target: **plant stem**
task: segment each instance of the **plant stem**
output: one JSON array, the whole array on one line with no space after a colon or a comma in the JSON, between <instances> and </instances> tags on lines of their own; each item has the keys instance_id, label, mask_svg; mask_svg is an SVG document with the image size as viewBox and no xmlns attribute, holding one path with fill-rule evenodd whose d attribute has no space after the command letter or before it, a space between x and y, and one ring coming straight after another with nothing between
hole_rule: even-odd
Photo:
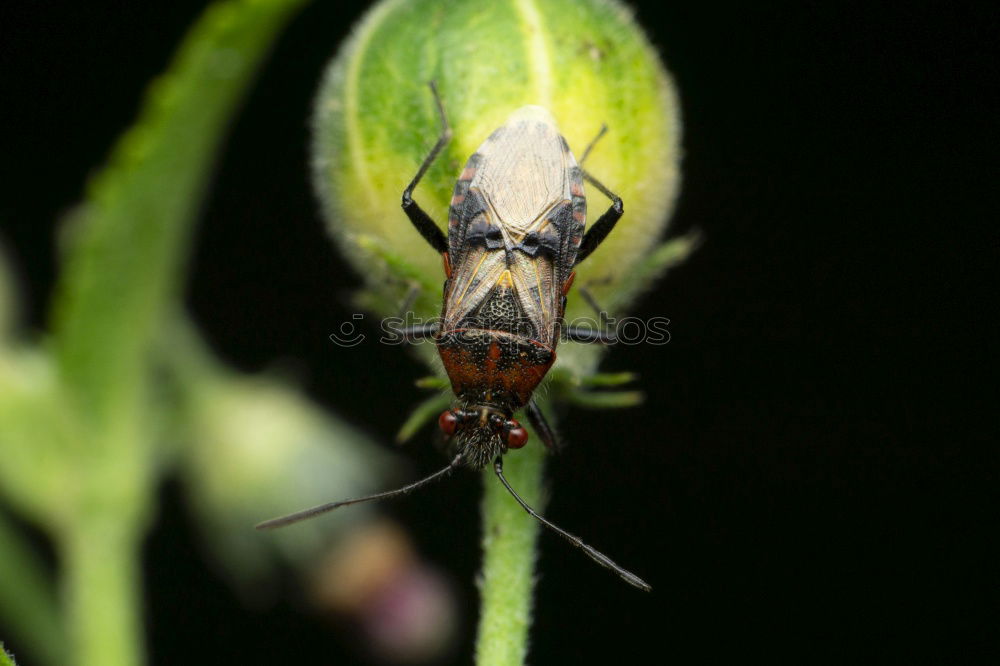
<instances>
[{"instance_id":1,"label":"plant stem","mask_svg":"<svg viewBox=\"0 0 1000 666\"><path fill-rule=\"evenodd\" d=\"M68 624L71 629L70 650L77 666L100 666L143 663L141 590L140 557L137 528L123 526L118 520L97 518L83 528L69 531L60 545L65 571L63 582Z\"/></svg>"},{"instance_id":2,"label":"plant stem","mask_svg":"<svg viewBox=\"0 0 1000 666\"><path fill-rule=\"evenodd\" d=\"M476 649L476 663L480 666L519 666L525 662L535 576L534 572L539 524L526 513L506 491L489 467L484 473L483 526L483 545L484 555L481 586L481 610ZM528 446L504 458L504 475L522 498L540 513L544 507L543 487L544 448L539 439L535 438Z\"/></svg>"}]
</instances>

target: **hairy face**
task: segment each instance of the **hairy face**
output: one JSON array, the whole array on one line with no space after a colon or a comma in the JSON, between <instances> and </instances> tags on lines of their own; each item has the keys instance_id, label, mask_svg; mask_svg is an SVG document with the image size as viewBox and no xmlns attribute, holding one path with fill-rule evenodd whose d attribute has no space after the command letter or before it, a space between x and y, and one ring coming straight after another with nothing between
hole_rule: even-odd
<instances>
[{"instance_id":1,"label":"hairy face","mask_svg":"<svg viewBox=\"0 0 1000 666\"><path fill-rule=\"evenodd\" d=\"M449 438L449 447L454 454L460 453L466 465L480 469L511 448L520 448L527 442L528 436L527 431L515 420L492 407L480 405L466 405L462 407L445 411L439 416L439 425L445 436Z\"/></svg>"},{"instance_id":2,"label":"hairy face","mask_svg":"<svg viewBox=\"0 0 1000 666\"><path fill-rule=\"evenodd\" d=\"M492 427L475 425L462 429L455 434L451 444L455 453L461 453L463 459L467 465L476 469L482 468L507 451L507 447L503 444L502 433L495 431Z\"/></svg>"}]
</instances>

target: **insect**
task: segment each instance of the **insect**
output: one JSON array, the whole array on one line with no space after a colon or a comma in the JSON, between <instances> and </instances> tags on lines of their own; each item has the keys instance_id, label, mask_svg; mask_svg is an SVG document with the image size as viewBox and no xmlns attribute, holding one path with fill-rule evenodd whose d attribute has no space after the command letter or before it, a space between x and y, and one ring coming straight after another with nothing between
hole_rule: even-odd
<instances>
[{"instance_id":1,"label":"insect","mask_svg":"<svg viewBox=\"0 0 1000 666\"><path fill-rule=\"evenodd\" d=\"M447 466L425 478L395 490L319 506L259 524L258 529L280 527L350 504L397 496L436 481L462 465L479 469L491 463L500 482L529 514L633 586L648 591L651 586L598 551L542 517L519 496L503 475L503 455L528 443L528 431L512 416L522 408L548 449L556 449L557 439L531 395L555 361L559 337L585 342L613 342L614 335L562 326L566 297L575 277L574 268L599 246L623 214L623 201L581 168L548 111L535 105L519 108L471 156L456 183L450 207L447 237L412 197L413 191L452 136L444 107L433 81L430 85L441 123L441 135L402 194L402 208L418 232L443 258L445 277L441 321L401 330L410 339L431 337L435 342L456 397L456 406L443 412L437 420L454 457ZM610 206L585 233L586 207L584 179L610 199ZM584 152L584 158L603 133L604 128Z\"/></svg>"}]
</instances>

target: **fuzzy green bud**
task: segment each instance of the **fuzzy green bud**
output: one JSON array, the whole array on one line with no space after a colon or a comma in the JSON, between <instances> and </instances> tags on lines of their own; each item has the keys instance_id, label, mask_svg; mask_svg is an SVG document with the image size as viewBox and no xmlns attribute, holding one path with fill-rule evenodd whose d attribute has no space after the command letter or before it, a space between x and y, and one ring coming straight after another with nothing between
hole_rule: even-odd
<instances>
[{"instance_id":1,"label":"fuzzy green bud","mask_svg":"<svg viewBox=\"0 0 1000 666\"><path fill-rule=\"evenodd\" d=\"M517 108L530 103L548 108L577 158L605 124L609 130L588 157L584 168L623 198L626 214L600 248L579 267L576 285L586 285L604 307L619 315L666 264L654 259L678 189L679 127L676 96L667 72L628 10L613 0L501 0L495 1L385 0L369 11L329 67L317 99L314 118L314 178L331 231L347 257L368 283L362 302L381 315L395 314L409 283L423 287L415 311L423 317L439 314L442 259L420 238L400 208L400 195L439 135L440 124L428 82L435 80L455 134L414 192L414 199L444 228L453 187L468 157ZM588 187L588 226L611 204L596 188ZM570 298L566 319L594 315L580 299Z\"/></svg>"}]
</instances>

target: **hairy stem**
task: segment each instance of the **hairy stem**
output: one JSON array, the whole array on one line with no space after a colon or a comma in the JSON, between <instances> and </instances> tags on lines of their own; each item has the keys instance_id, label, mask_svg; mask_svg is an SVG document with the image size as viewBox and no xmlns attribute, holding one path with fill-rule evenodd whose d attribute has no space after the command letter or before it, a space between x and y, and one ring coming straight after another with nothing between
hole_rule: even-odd
<instances>
[{"instance_id":1,"label":"hairy stem","mask_svg":"<svg viewBox=\"0 0 1000 666\"><path fill-rule=\"evenodd\" d=\"M63 583L70 633L70 647L75 663L81 666L99 666L111 664L143 664L141 584L137 529L123 527L118 521L97 519L85 529L72 532L60 545L66 573Z\"/></svg>"},{"instance_id":2,"label":"hairy stem","mask_svg":"<svg viewBox=\"0 0 1000 666\"><path fill-rule=\"evenodd\" d=\"M491 466L483 472L485 488L482 506L484 555L481 586L481 610L476 649L476 663L480 666L521 666L526 658L531 614L539 524L526 513L507 492L495 476ZM544 508L543 475L545 449L537 437L528 446L504 458L504 474L514 488L528 504L540 512Z\"/></svg>"}]
</instances>

